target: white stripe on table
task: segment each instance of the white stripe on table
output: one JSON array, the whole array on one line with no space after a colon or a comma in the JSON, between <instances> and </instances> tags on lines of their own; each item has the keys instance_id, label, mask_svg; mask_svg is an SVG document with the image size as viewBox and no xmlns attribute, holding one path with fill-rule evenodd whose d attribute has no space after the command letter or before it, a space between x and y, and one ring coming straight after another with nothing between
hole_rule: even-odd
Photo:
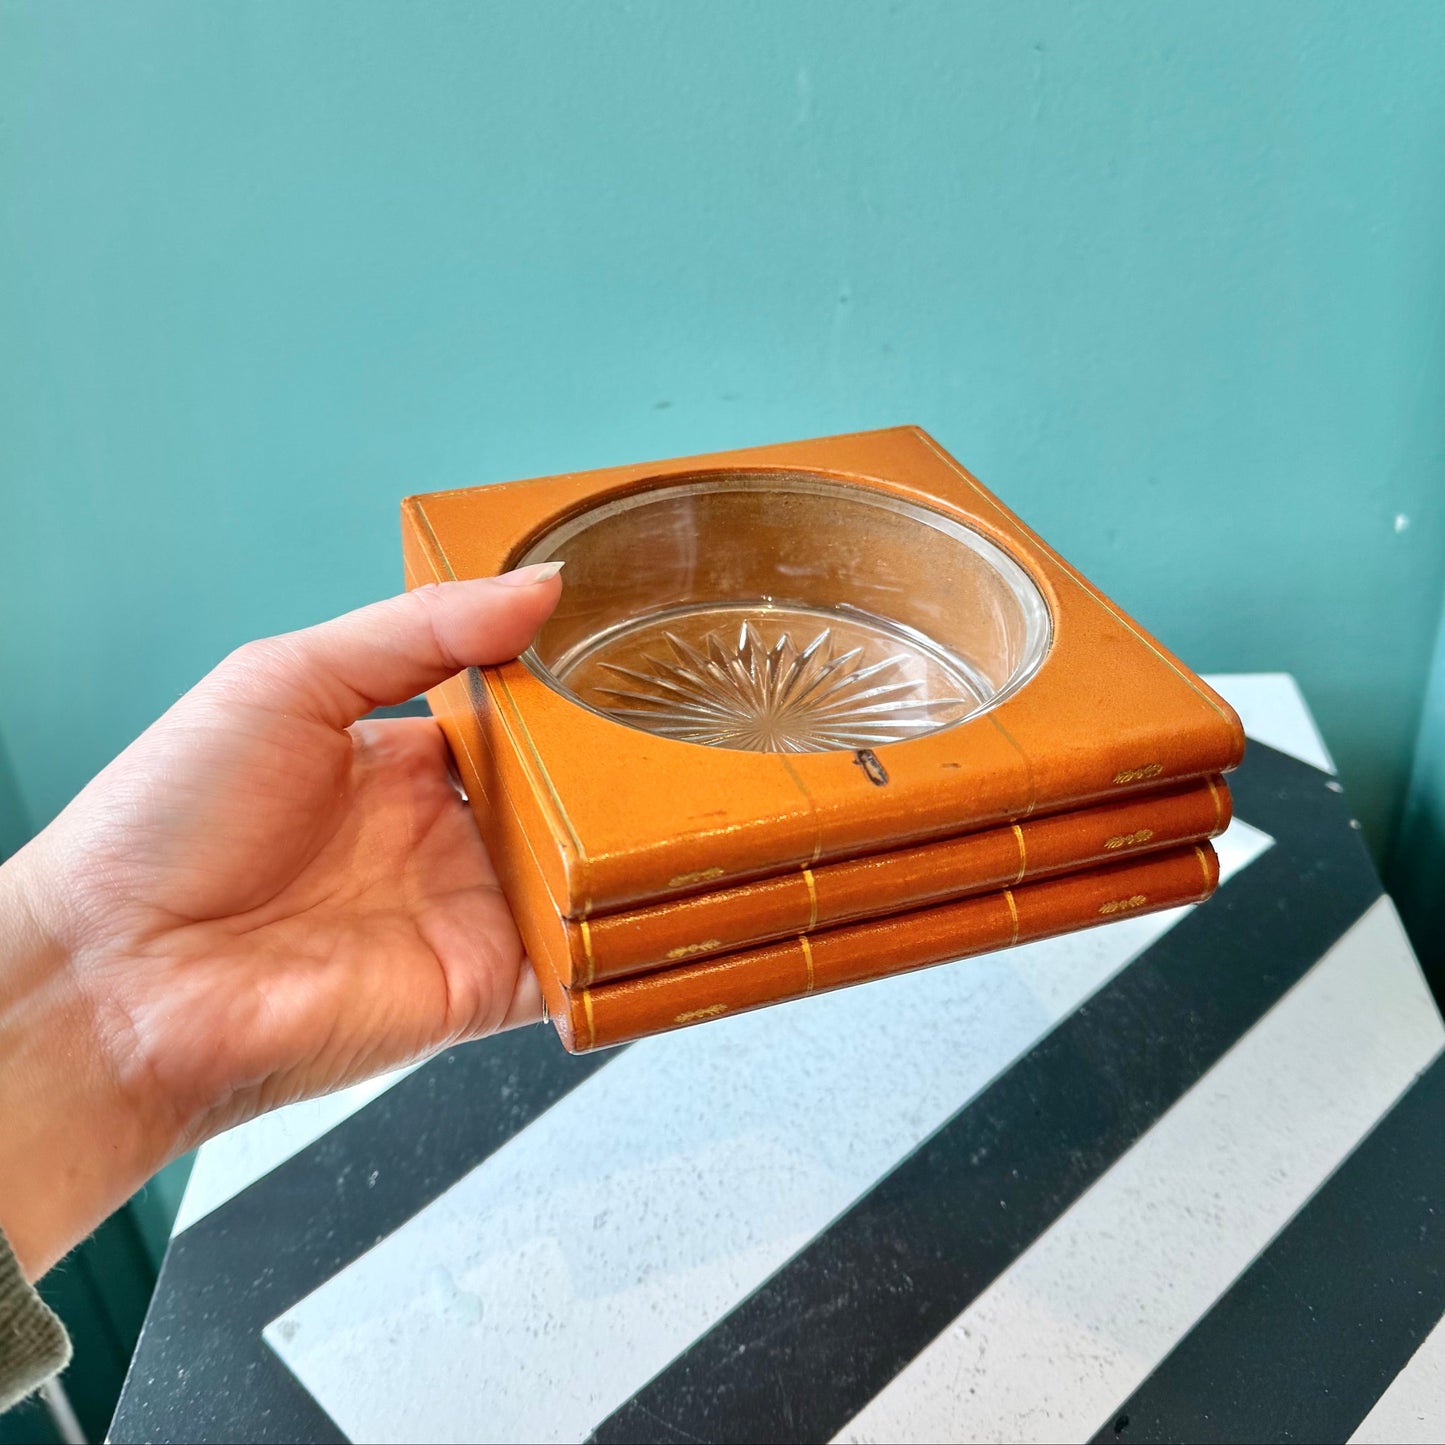
<instances>
[{"instance_id":1,"label":"white stripe on table","mask_svg":"<svg viewBox=\"0 0 1445 1445\"><path fill-rule=\"evenodd\" d=\"M1203 679L1226 699L1239 715L1247 736L1332 774L1337 770L1294 677L1282 674L1209 674Z\"/></svg>"},{"instance_id":2,"label":"white stripe on table","mask_svg":"<svg viewBox=\"0 0 1445 1445\"><path fill-rule=\"evenodd\" d=\"M763 1011L639 1043L583 1083L420 1214L266 1328L266 1340L349 1437L372 1440L580 1440L1067 1014L1188 911L1182 909ZM1235 871L1270 846L1267 837L1239 823L1220 849L1225 872Z\"/></svg>"},{"instance_id":3,"label":"white stripe on table","mask_svg":"<svg viewBox=\"0 0 1445 1445\"><path fill-rule=\"evenodd\" d=\"M1351 1438L1351 1445L1436 1445L1445 1430L1445 1320L1429 1335L1372 1409Z\"/></svg>"},{"instance_id":4,"label":"white stripe on table","mask_svg":"<svg viewBox=\"0 0 1445 1445\"><path fill-rule=\"evenodd\" d=\"M1390 901L1384 897L1114 1167L838 1434L839 1441L949 1440L966 1441L1085 1440L1093 1434L1299 1209L1438 1051L1445 1033Z\"/></svg>"},{"instance_id":5,"label":"white stripe on table","mask_svg":"<svg viewBox=\"0 0 1445 1445\"><path fill-rule=\"evenodd\" d=\"M199 1151L172 1229L173 1235L189 1227L312 1143L421 1065L411 1065L320 1098L296 1103L232 1129L205 1144Z\"/></svg>"},{"instance_id":6,"label":"white stripe on table","mask_svg":"<svg viewBox=\"0 0 1445 1445\"><path fill-rule=\"evenodd\" d=\"M288 1106L225 1133L201 1146L171 1233L178 1233L220 1206L310 1144L411 1072L408 1067L326 1097ZM1285 674L1212 674L1207 680L1238 710L1251 737L1333 772L1333 766L1293 678Z\"/></svg>"}]
</instances>

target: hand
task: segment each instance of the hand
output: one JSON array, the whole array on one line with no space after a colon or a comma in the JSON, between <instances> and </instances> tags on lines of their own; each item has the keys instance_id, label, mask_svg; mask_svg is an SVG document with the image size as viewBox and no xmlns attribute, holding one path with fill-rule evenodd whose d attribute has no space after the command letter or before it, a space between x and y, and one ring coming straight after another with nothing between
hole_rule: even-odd
<instances>
[{"instance_id":1,"label":"hand","mask_svg":"<svg viewBox=\"0 0 1445 1445\"><path fill-rule=\"evenodd\" d=\"M428 586L301 632L249 644L230 656L97 777L46 830L0 869L0 1221L25 1269L35 1278L166 1161L207 1136L278 1105L331 1090L464 1040L540 1017L540 994L475 825L452 780L444 737L432 719L357 721L377 706L401 702L462 669L515 657L556 605L561 585L546 565L493 579Z\"/></svg>"}]
</instances>

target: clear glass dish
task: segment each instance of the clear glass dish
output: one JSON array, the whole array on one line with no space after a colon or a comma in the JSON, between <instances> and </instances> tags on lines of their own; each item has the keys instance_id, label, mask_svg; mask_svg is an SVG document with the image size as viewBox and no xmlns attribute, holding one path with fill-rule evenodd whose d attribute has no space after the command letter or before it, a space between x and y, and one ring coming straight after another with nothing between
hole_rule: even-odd
<instances>
[{"instance_id":1,"label":"clear glass dish","mask_svg":"<svg viewBox=\"0 0 1445 1445\"><path fill-rule=\"evenodd\" d=\"M522 660L545 682L576 701L619 722L680 741L726 748L789 753L868 748L921 736L973 717L1022 687L1046 655L1051 628L1045 599L1028 573L996 543L943 514L875 489L795 471L736 471L688 474L599 503L559 523L530 546L518 565L565 559L563 601Z\"/></svg>"}]
</instances>

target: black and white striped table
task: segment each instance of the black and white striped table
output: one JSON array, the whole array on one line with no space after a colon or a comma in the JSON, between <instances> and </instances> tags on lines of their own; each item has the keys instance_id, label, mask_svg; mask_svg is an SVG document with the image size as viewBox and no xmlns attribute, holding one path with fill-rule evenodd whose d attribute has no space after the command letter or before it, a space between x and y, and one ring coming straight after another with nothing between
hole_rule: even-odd
<instances>
[{"instance_id":1,"label":"black and white striped table","mask_svg":"<svg viewBox=\"0 0 1445 1445\"><path fill-rule=\"evenodd\" d=\"M112 1431L113 1440L364 1441L1439 1440L1445 1415L1445 1033L1395 915L1364 852L1314 725L1288 677L1214 678L1243 715L1253 745L1234 782L1237 820L1220 846L1225 882L1213 902L741 1017L598 1056L571 1059L542 1028L455 1050L419 1068L254 1122L202 1149Z\"/></svg>"}]
</instances>

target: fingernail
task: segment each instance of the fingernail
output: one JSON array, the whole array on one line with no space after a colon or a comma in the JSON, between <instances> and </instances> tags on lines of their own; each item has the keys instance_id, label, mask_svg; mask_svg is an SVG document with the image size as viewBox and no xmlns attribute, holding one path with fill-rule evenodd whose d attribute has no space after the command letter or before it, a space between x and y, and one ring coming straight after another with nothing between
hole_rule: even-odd
<instances>
[{"instance_id":1,"label":"fingernail","mask_svg":"<svg viewBox=\"0 0 1445 1445\"><path fill-rule=\"evenodd\" d=\"M553 579L558 575L564 564L560 559L521 567L498 576L493 580L500 585L521 587L533 585Z\"/></svg>"}]
</instances>

